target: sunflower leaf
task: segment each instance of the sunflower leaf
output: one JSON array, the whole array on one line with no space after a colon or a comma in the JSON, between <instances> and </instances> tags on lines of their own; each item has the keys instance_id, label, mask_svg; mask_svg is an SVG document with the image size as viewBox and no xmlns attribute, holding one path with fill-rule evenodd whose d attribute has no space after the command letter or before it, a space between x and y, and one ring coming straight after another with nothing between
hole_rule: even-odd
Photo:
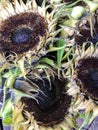
<instances>
[{"instance_id":1,"label":"sunflower leaf","mask_svg":"<svg viewBox=\"0 0 98 130\"><path fill-rule=\"evenodd\" d=\"M60 72L61 64L62 58L64 53L65 47L64 46L66 45L65 41L63 39L59 39L61 40L58 40L57 45L58 47L62 47L63 45L64 48L61 49L57 51L57 59L58 71L58 75Z\"/></svg>"}]
</instances>

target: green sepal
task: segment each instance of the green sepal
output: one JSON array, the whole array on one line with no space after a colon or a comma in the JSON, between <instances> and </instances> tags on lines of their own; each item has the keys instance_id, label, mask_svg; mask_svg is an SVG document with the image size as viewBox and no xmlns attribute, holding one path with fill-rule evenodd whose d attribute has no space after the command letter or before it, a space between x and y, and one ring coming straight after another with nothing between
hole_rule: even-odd
<instances>
[{"instance_id":1,"label":"green sepal","mask_svg":"<svg viewBox=\"0 0 98 130\"><path fill-rule=\"evenodd\" d=\"M8 99L8 101L7 99L1 109L0 113L0 117L2 117L4 125L8 125L12 123L12 116L11 118L12 114L12 109L13 105L11 101L11 98Z\"/></svg>"},{"instance_id":2,"label":"green sepal","mask_svg":"<svg viewBox=\"0 0 98 130\"><path fill-rule=\"evenodd\" d=\"M6 115L3 119L3 124L6 125L11 125L12 123L12 118L10 114L8 115Z\"/></svg>"}]
</instances>

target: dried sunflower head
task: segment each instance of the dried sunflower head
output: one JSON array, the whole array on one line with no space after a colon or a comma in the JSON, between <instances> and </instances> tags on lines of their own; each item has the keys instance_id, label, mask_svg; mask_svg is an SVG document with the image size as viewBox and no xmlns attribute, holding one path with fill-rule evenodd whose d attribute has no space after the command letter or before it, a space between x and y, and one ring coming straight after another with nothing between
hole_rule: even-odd
<instances>
[{"instance_id":1,"label":"dried sunflower head","mask_svg":"<svg viewBox=\"0 0 98 130\"><path fill-rule=\"evenodd\" d=\"M96 47L92 44L91 44L88 49L87 46L84 42L82 48L77 46L75 50L76 57L74 63L72 70L73 71L73 75L71 77L71 82L69 84L69 89L68 91L69 95L73 95L76 99L76 101L75 106L77 110L85 110L85 116L90 115L90 116L87 120L88 123L91 123L94 118L98 115L98 100L97 95L98 89L97 85L98 87L97 80L98 82L97 73L98 69L97 65L98 61L98 51L97 47Z\"/></svg>"},{"instance_id":2,"label":"dried sunflower head","mask_svg":"<svg viewBox=\"0 0 98 130\"><path fill-rule=\"evenodd\" d=\"M90 68L90 70L93 70L93 67L91 66L95 65L93 63L94 60L96 64L98 63L96 63L98 50L96 47L95 48L93 44L91 44L89 48L86 48L86 46L87 42L86 44L84 43L82 47L82 49L80 46L76 46L75 48L75 52L74 54L75 56L73 64L72 72L72 76L74 80L72 80L73 83L75 79L77 82L76 82L77 84L79 80L79 85L81 85L81 83L82 83L80 78L78 80L78 76L86 79L86 75L85 74L89 75L89 73L88 69ZM78 91L74 94L79 93L79 91ZM82 75L82 76L79 75L84 74L85 76ZM88 80L85 80L90 82L89 80L87 77ZM84 84L87 85L88 85L88 83ZM91 78L91 77L92 76L88 77ZM93 73L92 71L91 74ZM76 83L75 85L77 86Z\"/></svg>"},{"instance_id":3,"label":"dried sunflower head","mask_svg":"<svg viewBox=\"0 0 98 130\"><path fill-rule=\"evenodd\" d=\"M58 130L64 129L68 129L68 130L72 127L74 127L73 118L70 112L71 112L70 108L72 104L72 97L67 95L67 80L61 75L58 79L58 74L57 76L56 71L51 70L51 72L49 68L44 70L43 69L39 69L32 72L28 73L27 78L27 80L21 79L16 80L16 82L14 88L20 90L25 91L23 92L28 93L28 91L32 94L34 98L33 99L27 98L22 98L21 101L24 105L23 109L22 107L22 112L23 116L27 123L27 125L24 121L23 125L20 121L20 123L22 126L22 128L26 130L30 128L31 127L33 127L34 130L40 130L44 129L49 130L55 130L60 129ZM22 86L23 81L25 85L26 81L29 85L29 88L30 88L31 85L31 89L26 88L23 88ZM17 124L17 126L14 124L14 128L15 130L18 129L18 125L20 124ZM37 88L35 92L34 89L34 88ZM17 107L18 103L14 106ZM15 117L14 118L14 122L12 123L15 123ZM14 114L14 111L13 112ZM24 127L25 126L27 127Z\"/></svg>"},{"instance_id":4,"label":"dried sunflower head","mask_svg":"<svg viewBox=\"0 0 98 130\"><path fill-rule=\"evenodd\" d=\"M46 52L45 51L43 51L44 49L45 44L47 43L49 39L51 39L53 40L55 29L56 21L53 17L55 11L53 10L50 14L47 10L48 7L41 7L36 4L35 0L30 0L25 3L21 0L13 0L13 2L11 2L8 0L6 1L1 1L0 4L0 52L4 54L5 56L9 57L10 55L16 59L18 59L21 57L25 57L30 60L34 59L34 57L41 55ZM13 61L13 59L10 60Z\"/></svg>"},{"instance_id":5,"label":"dried sunflower head","mask_svg":"<svg viewBox=\"0 0 98 130\"><path fill-rule=\"evenodd\" d=\"M78 54L76 58L75 65L75 78L77 85L81 86L80 87L80 91L84 92L86 95L94 100L98 100L97 97L97 93L96 95L97 89L97 64L98 60L97 62L98 56L97 58L98 49L92 45L87 49L85 47L80 50L79 48L78 53ZM79 54L80 52L80 56Z\"/></svg>"},{"instance_id":6,"label":"dried sunflower head","mask_svg":"<svg viewBox=\"0 0 98 130\"><path fill-rule=\"evenodd\" d=\"M80 60L78 63L78 66L76 68L76 77L77 85L79 82L81 90L82 91L87 95L90 96L93 100L97 100L98 102L98 96L97 98L98 94L97 96L98 90L97 91L98 87L98 83L97 85L98 79L98 68L97 64L98 62L98 58L96 57L90 57L81 59Z\"/></svg>"}]
</instances>

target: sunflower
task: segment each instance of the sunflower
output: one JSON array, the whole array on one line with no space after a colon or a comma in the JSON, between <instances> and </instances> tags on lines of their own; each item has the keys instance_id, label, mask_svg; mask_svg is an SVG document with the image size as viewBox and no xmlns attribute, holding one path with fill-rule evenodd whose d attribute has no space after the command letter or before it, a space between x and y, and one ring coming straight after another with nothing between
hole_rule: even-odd
<instances>
[{"instance_id":1,"label":"sunflower","mask_svg":"<svg viewBox=\"0 0 98 130\"><path fill-rule=\"evenodd\" d=\"M27 130L31 129L38 130L45 130L43 129L50 130L60 130L64 129L68 130L73 127L75 127L73 119L71 105L72 107L72 96L69 96L67 93L67 86L68 82L66 78L65 79L61 73L61 76L59 78L58 75L56 71L51 68L48 67L48 69L33 69L33 72L30 68L30 72L27 74L26 79L22 78L17 78L17 80L15 82L13 89L12 98L13 96L13 100L15 103L19 95L16 96L16 91L20 91L24 93L24 94L28 94L28 95L33 97L31 98L23 97L14 105L13 114L13 124L14 130L22 129Z\"/></svg>"},{"instance_id":2,"label":"sunflower","mask_svg":"<svg viewBox=\"0 0 98 130\"><path fill-rule=\"evenodd\" d=\"M8 0L7 1L3 0L5 1L0 1L0 50L1 56L5 59L10 63L10 62L14 64L14 66L17 66L17 63L20 59L22 62L27 61L27 63L31 63L34 59L34 61L38 59L38 58L46 53L45 49L46 43L47 43L55 38L56 32L55 28L57 17L55 19L54 16L55 11L54 9L49 12L47 10L48 7L46 6L38 6L35 0L29 0L24 2L21 0L14 0L11 2ZM2 63L5 63L5 61L3 62L2 60Z\"/></svg>"},{"instance_id":3,"label":"sunflower","mask_svg":"<svg viewBox=\"0 0 98 130\"><path fill-rule=\"evenodd\" d=\"M84 118L86 118L88 116L87 122L85 123L91 123L96 116L98 116L98 99L97 95L98 89L98 83L97 85L98 77L97 78L98 71L98 65L97 67L98 59L98 48L92 44L87 48L87 43L83 43L82 49L80 46L76 46L75 52L76 56L73 64L72 72L73 72L71 76L71 82L69 83L69 87L68 94L73 96L76 100L75 106L78 111L83 110L85 110Z\"/></svg>"}]
</instances>

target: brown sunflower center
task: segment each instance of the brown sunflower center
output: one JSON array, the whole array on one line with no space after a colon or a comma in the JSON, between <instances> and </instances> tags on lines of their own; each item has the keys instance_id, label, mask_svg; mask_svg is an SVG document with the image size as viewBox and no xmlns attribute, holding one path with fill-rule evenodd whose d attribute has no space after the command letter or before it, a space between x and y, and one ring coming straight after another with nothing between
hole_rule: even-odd
<instances>
[{"instance_id":1,"label":"brown sunflower center","mask_svg":"<svg viewBox=\"0 0 98 130\"><path fill-rule=\"evenodd\" d=\"M29 112L33 112L35 114L33 114L36 120L37 121L38 121L40 125L50 126L56 124L57 124L64 120L65 115L68 113L68 110L70 106L71 102L71 97L66 94L66 90L65 87L66 83L65 79L61 79L61 80L56 77L54 79L53 76L49 82L49 80L45 78L39 79L34 79L34 81L33 82L37 84L39 87L39 91L37 95L36 96L36 101L32 99L24 98L22 98L22 102L26 104L23 109Z\"/></svg>"},{"instance_id":2,"label":"brown sunflower center","mask_svg":"<svg viewBox=\"0 0 98 130\"><path fill-rule=\"evenodd\" d=\"M46 79L44 79L44 81L39 80L37 83L39 87L40 85L40 90L42 91L39 91L38 95L36 97L37 101L38 99L38 104L39 106L42 110L49 109L49 107L51 107L54 103L56 99L56 92L55 87L52 83L52 86L48 85L50 84L48 80ZM43 82L45 83L42 83Z\"/></svg>"},{"instance_id":3,"label":"brown sunflower center","mask_svg":"<svg viewBox=\"0 0 98 130\"><path fill-rule=\"evenodd\" d=\"M12 33L11 38L13 43L18 44L26 42L32 37L32 30L28 28L19 28L21 29L14 30Z\"/></svg>"},{"instance_id":4,"label":"brown sunflower center","mask_svg":"<svg viewBox=\"0 0 98 130\"><path fill-rule=\"evenodd\" d=\"M92 58L82 59L80 60L79 65L78 67L77 65L76 72L76 78L77 76L76 80L78 84L81 88L81 90L87 94L87 95L92 97L93 99L98 100L98 59L93 57Z\"/></svg>"},{"instance_id":5,"label":"brown sunflower center","mask_svg":"<svg viewBox=\"0 0 98 130\"><path fill-rule=\"evenodd\" d=\"M40 43L40 37L43 37L43 39L46 39L48 29L48 25L45 19L40 14L32 12L24 12L26 13L21 13L7 18L7 19L2 22L0 29L0 51L9 52L14 52L18 54L19 53L23 53L29 50L30 49L37 49L37 47L39 48L43 46L45 40L41 41L42 45L38 44Z\"/></svg>"},{"instance_id":6,"label":"brown sunflower center","mask_svg":"<svg viewBox=\"0 0 98 130\"><path fill-rule=\"evenodd\" d=\"M89 70L88 75L89 76L90 76L94 86L98 87L98 70Z\"/></svg>"}]
</instances>

